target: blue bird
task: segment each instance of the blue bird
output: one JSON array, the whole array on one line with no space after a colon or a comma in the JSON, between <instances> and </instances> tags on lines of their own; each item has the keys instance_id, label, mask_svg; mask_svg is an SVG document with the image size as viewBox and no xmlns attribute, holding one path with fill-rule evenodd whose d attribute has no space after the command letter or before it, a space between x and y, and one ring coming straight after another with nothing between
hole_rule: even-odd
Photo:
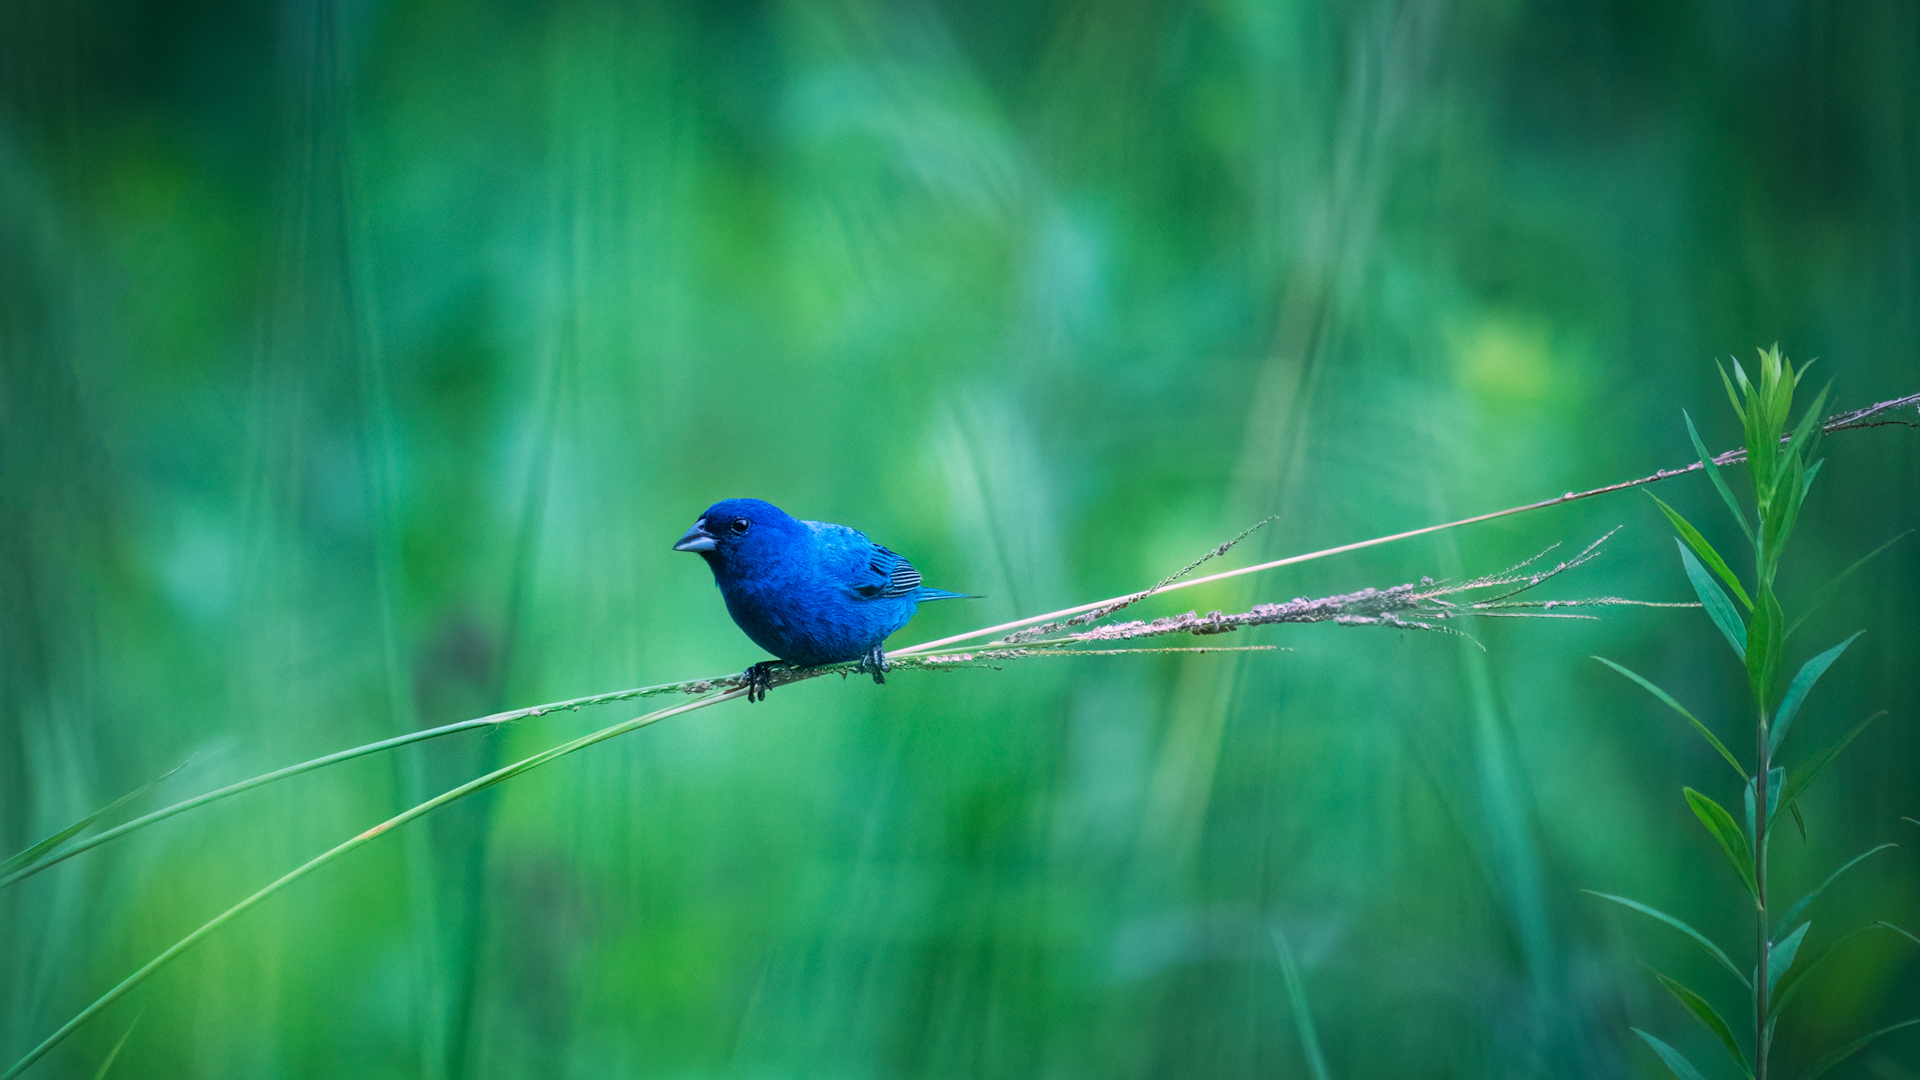
<instances>
[{"instance_id":1,"label":"blue bird","mask_svg":"<svg viewBox=\"0 0 1920 1080\"><path fill-rule=\"evenodd\" d=\"M757 499L728 499L710 506L672 548L699 554L707 561L733 620L757 644L790 665L808 667L858 659L880 684L888 667L881 643L914 616L919 602L968 596L923 586L921 574L902 556L871 541L865 534L842 525L795 519L771 504ZM766 698L774 663L761 661L747 671L749 701Z\"/></svg>"}]
</instances>

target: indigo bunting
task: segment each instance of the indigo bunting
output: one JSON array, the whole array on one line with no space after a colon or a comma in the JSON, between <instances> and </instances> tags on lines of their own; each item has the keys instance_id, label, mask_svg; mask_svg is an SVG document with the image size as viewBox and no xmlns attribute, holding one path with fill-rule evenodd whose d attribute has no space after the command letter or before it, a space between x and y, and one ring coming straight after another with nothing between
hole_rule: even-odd
<instances>
[{"instance_id":1,"label":"indigo bunting","mask_svg":"<svg viewBox=\"0 0 1920 1080\"><path fill-rule=\"evenodd\" d=\"M728 499L710 506L672 549L698 553L707 561L733 620L756 643L790 665L806 667L857 659L882 684L887 666L882 641L911 619L922 601L969 597L921 585L921 575L906 559L847 526L795 519L771 504L757 499ZM761 661L746 671L749 701L766 698L774 663Z\"/></svg>"}]
</instances>

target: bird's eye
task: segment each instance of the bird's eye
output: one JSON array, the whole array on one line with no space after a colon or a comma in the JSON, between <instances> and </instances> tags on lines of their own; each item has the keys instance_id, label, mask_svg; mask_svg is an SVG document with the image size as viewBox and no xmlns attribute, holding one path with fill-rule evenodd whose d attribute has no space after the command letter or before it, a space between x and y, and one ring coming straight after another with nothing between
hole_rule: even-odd
<instances>
[{"instance_id":1,"label":"bird's eye","mask_svg":"<svg viewBox=\"0 0 1920 1080\"><path fill-rule=\"evenodd\" d=\"M736 535L741 535L747 533L752 523L747 519L741 518L734 520L731 524L731 530Z\"/></svg>"}]
</instances>

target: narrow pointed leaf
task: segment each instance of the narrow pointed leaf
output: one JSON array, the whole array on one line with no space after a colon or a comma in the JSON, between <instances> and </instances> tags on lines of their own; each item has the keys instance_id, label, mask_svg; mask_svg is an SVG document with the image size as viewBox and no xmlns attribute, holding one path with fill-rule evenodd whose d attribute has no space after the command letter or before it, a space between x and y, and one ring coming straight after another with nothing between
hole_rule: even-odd
<instances>
[{"instance_id":1,"label":"narrow pointed leaf","mask_svg":"<svg viewBox=\"0 0 1920 1080\"><path fill-rule=\"evenodd\" d=\"M1683 542L1676 540L1688 578L1709 617L1721 631L1737 655L1744 659L1747 652L1746 631L1736 610L1724 592Z\"/></svg>"},{"instance_id":2,"label":"narrow pointed leaf","mask_svg":"<svg viewBox=\"0 0 1920 1080\"><path fill-rule=\"evenodd\" d=\"M1908 1027L1920 1024L1920 1018L1914 1018L1881 1028L1819 1059L1802 1076L1801 1080L1812 1080L1883 1035Z\"/></svg>"},{"instance_id":3,"label":"narrow pointed leaf","mask_svg":"<svg viewBox=\"0 0 1920 1080\"><path fill-rule=\"evenodd\" d=\"M1881 920L1875 922L1876 926L1890 930L1906 938L1915 944L1920 946L1920 937L1896 925Z\"/></svg>"},{"instance_id":4,"label":"narrow pointed leaf","mask_svg":"<svg viewBox=\"0 0 1920 1080\"><path fill-rule=\"evenodd\" d=\"M1754 542L1754 533L1740 506L1715 462L1713 455L1707 451L1689 415L1683 409L1683 414L1691 441L1712 484L1719 493L1750 544Z\"/></svg>"},{"instance_id":5,"label":"narrow pointed leaf","mask_svg":"<svg viewBox=\"0 0 1920 1080\"><path fill-rule=\"evenodd\" d=\"M1781 652L1784 620L1780 606L1770 587L1763 583L1755 608L1748 622L1745 657L1754 701L1761 702L1768 700L1777 672Z\"/></svg>"},{"instance_id":6,"label":"narrow pointed leaf","mask_svg":"<svg viewBox=\"0 0 1920 1080\"><path fill-rule=\"evenodd\" d=\"M1737 416L1744 426L1746 418L1746 411L1732 381L1727 374L1726 369L1716 364L1720 374L1730 402ZM1735 370L1739 370L1738 362L1734 359ZM1744 384L1744 373L1741 382Z\"/></svg>"},{"instance_id":7,"label":"narrow pointed leaf","mask_svg":"<svg viewBox=\"0 0 1920 1080\"><path fill-rule=\"evenodd\" d=\"M1796 825L1803 843L1807 838L1806 827L1804 819L1796 801L1790 801L1787 805Z\"/></svg>"},{"instance_id":8,"label":"narrow pointed leaf","mask_svg":"<svg viewBox=\"0 0 1920 1080\"><path fill-rule=\"evenodd\" d=\"M1770 1017L1779 1015L1811 975L1817 970L1842 946L1856 938L1875 930L1888 928L1884 924L1874 923L1854 930L1830 943L1810 961L1789 972L1779 985L1778 993L1773 997L1768 1010Z\"/></svg>"},{"instance_id":9,"label":"narrow pointed leaf","mask_svg":"<svg viewBox=\"0 0 1920 1080\"><path fill-rule=\"evenodd\" d=\"M1864 719L1835 744L1817 753L1797 767L1788 775L1782 797L1783 801L1791 803L1802 793L1827 765L1876 719L1886 714L1886 710L1880 710Z\"/></svg>"},{"instance_id":10,"label":"narrow pointed leaf","mask_svg":"<svg viewBox=\"0 0 1920 1080\"><path fill-rule=\"evenodd\" d=\"M1705 1080L1704 1076L1677 1050L1642 1029L1632 1028L1633 1032L1638 1035L1649 1045L1678 1080Z\"/></svg>"},{"instance_id":11,"label":"narrow pointed leaf","mask_svg":"<svg viewBox=\"0 0 1920 1080\"><path fill-rule=\"evenodd\" d=\"M1822 389L1811 404L1807 407L1795 429L1785 451L1789 456L1804 456L1802 452L1810 448L1818 441L1819 420L1831 387L1830 381L1828 386Z\"/></svg>"},{"instance_id":12,"label":"narrow pointed leaf","mask_svg":"<svg viewBox=\"0 0 1920 1080\"><path fill-rule=\"evenodd\" d=\"M1750 893L1757 896L1753 859L1744 835L1730 814L1710 798L1691 788L1684 788L1683 792L1687 801L1703 825L1719 844Z\"/></svg>"},{"instance_id":13,"label":"narrow pointed leaf","mask_svg":"<svg viewBox=\"0 0 1920 1080\"><path fill-rule=\"evenodd\" d=\"M1751 990L1752 983L1749 977L1740 971L1716 944L1686 923L1657 909L1625 897L1588 890L1582 890L1590 894L1614 902L1652 917L1682 932L1691 938L1724 967L1744 986Z\"/></svg>"},{"instance_id":14,"label":"narrow pointed leaf","mask_svg":"<svg viewBox=\"0 0 1920 1080\"><path fill-rule=\"evenodd\" d=\"M1791 968L1800 946L1811 925L1810 921L1800 924L1791 934L1769 946L1768 992L1770 996L1784 973Z\"/></svg>"},{"instance_id":15,"label":"narrow pointed leaf","mask_svg":"<svg viewBox=\"0 0 1920 1080\"><path fill-rule=\"evenodd\" d=\"M1691 524L1662 500L1648 491L1648 497L1652 499L1666 516L1681 540L1727 585L1746 608L1751 609L1752 603L1737 576L1719 554Z\"/></svg>"},{"instance_id":16,"label":"narrow pointed leaf","mask_svg":"<svg viewBox=\"0 0 1920 1080\"><path fill-rule=\"evenodd\" d=\"M1849 566L1819 588L1804 608L1801 615L1790 626L1787 632L1788 637L1803 624L1808 616L1823 605L1851 575L1896 543L1914 531L1910 529L1893 537Z\"/></svg>"},{"instance_id":17,"label":"narrow pointed leaf","mask_svg":"<svg viewBox=\"0 0 1920 1080\"><path fill-rule=\"evenodd\" d=\"M1810 490L1815 477L1820 470L1824 463L1824 459L1819 459L1807 466L1805 474L1802 481L1801 496L1803 500Z\"/></svg>"},{"instance_id":18,"label":"narrow pointed leaf","mask_svg":"<svg viewBox=\"0 0 1920 1080\"><path fill-rule=\"evenodd\" d=\"M1890 842L1875 847L1857 856L1837 869L1826 879L1796 902L1781 919L1778 925L1782 927L1792 925L1799 915L1830 886L1839 877L1858 863L1881 851L1899 846Z\"/></svg>"},{"instance_id":19,"label":"narrow pointed leaf","mask_svg":"<svg viewBox=\"0 0 1920 1080\"><path fill-rule=\"evenodd\" d=\"M1783 741L1786 732L1813 685L1863 631L1859 631L1839 644L1807 661L1792 680L1775 717L1769 739L1769 754L1776 752Z\"/></svg>"},{"instance_id":20,"label":"narrow pointed leaf","mask_svg":"<svg viewBox=\"0 0 1920 1080\"><path fill-rule=\"evenodd\" d=\"M1767 822L1770 828L1778 807L1779 798L1783 785L1785 770L1781 767L1772 767L1768 774L1768 807ZM1749 780L1743 795L1747 835L1754 836L1758 834L1755 824L1755 780Z\"/></svg>"},{"instance_id":21,"label":"narrow pointed leaf","mask_svg":"<svg viewBox=\"0 0 1920 1080\"><path fill-rule=\"evenodd\" d=\"M1716 736L1673 698L1664 691L1636 673L1604 657L1592 657L1607 665L1635 682L1684 718L1728 763L1744 780L1748 777L1738 760Z\"/></svg>"},{"instance_id":22,"label":"narrow pointed leaf","mask_svg":"<svg viewBox=\"0 0 1920 1080\"><path fill-rule=\"evenodd\" d=\"M1745 1058L1728 1024L1704 998L1678 982L1662 974L1655 972L1657 978L1696 1018L1705 1027L1719 1039L1729 1054L1744 1073L1752 1075Z\"/></svg>"}]
</instances>

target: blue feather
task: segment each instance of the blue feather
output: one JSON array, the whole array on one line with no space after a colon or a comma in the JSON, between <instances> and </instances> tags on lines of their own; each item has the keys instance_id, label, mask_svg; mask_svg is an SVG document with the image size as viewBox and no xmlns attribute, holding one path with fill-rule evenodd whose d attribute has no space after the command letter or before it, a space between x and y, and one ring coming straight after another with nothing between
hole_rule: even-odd
<instances>
[{"instance_id":1,"label":"blue feather","mask_svg":"<svg viewBox=\"0 0 1920 1080\"><path fill-rule=\"evenodd\" d=\"M874 661L876 682L885 659L879 649L886 638L913 617L920 602L969 596L922 585L922 577L907 559L849 527L793 518L771 504L755 499L729 499L712 505L674 547L699 554L707 561L734 621L758 645L786 662L805 667L865 658Z\"/></svg>"}]
</instances>

